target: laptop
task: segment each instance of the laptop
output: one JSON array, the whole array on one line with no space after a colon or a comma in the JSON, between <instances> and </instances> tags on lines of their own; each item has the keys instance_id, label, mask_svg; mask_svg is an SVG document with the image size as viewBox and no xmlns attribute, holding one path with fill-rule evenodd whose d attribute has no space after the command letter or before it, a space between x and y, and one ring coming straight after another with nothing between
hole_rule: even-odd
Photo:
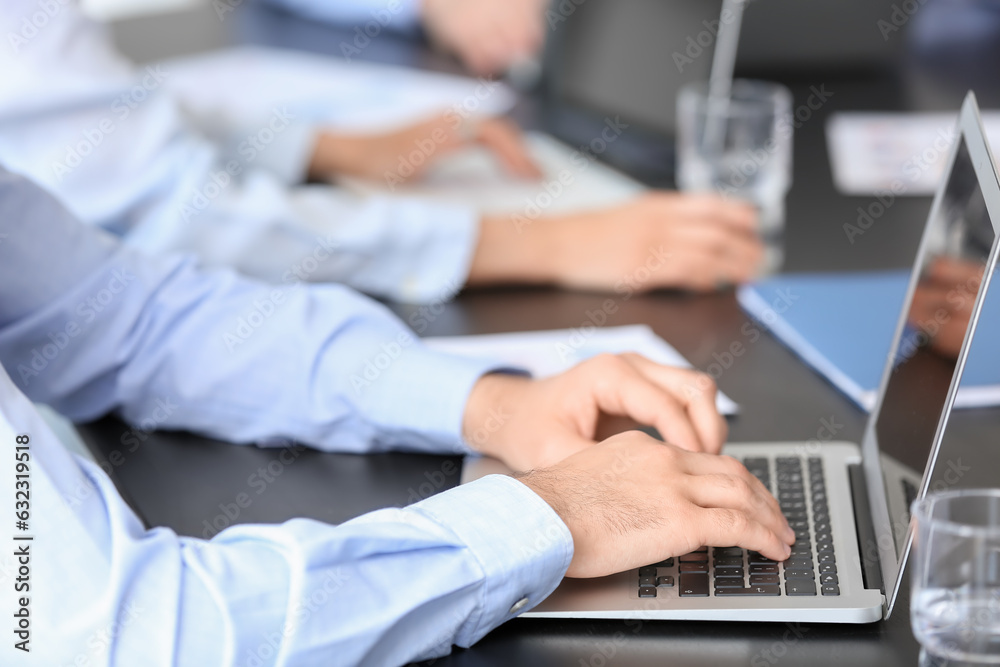
<instances>
[{"instance_id":1,"label":"laptop","mask_svg":"<svg viewBox=\"0 0 1000 667\"><path fill-rule=\"evenodd\" d=\"M723 452L738 458L776 495L798 538L790 559L778 563L739 548L711 546L630 571L596 579L565 579L553 594L525 616L541 617L620 618L797 622L866 623L889 617L899 591L902 572L912 539L908 507L926 493L934 477L936 461L952 461L956 455L944 434L996 262L1000 221L1000 184L972 92L960 111L958 139L951 152L947 174L937 191L925 228L891 350L887 358L879 393L862 442L729 444ZM930 321L921 309L935 289L963 308ZM497 461L469 457L463 471L463 483L503 469ZM956 282L942 292L938 268L949 266ZM976 468L975 452L963 451L964 466Z\"/></svg>"}]
</instances>

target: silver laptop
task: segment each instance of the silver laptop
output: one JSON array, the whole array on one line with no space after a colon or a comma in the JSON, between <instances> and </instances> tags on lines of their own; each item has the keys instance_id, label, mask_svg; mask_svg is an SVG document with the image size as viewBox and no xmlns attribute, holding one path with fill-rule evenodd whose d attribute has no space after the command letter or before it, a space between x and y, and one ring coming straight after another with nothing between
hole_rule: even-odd
<instances>
[{"instance_id":1,"label":"silver laptop","mask_svg":"<svg viewBox=\"0 0 1000 667\"><path fill-rule=\"evenodd\" d=\"M791 558L778 563L736 547L708 547L634 570L598 579L565 579L554 593L526 616L855 623L874 622L892 613L910 543L908 507L911 501L927 492L937 459L952 460L944 433L997 259L1000 185L972 93L968 95L959 117L959 139L952 150L947 174L938 190L925 229L898 326L863 443L768 443L728 445L724 452L738 458L774 492L798 536ZM967 322L946 317L935 326L917 311L915 296L941 289L939 267L951 267L947 274L961 277L945 295L972 303ZM503 469L495 460L469 458L463 472L463 483ZM924 466L922 476L900 460ZM965 466L977 467L964 451Z\"/></svg>"}]
</instances>

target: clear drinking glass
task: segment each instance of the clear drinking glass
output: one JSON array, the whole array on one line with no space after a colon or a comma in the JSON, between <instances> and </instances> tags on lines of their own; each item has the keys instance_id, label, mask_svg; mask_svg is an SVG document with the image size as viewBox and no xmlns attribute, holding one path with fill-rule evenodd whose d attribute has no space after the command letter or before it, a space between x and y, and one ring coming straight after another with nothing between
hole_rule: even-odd
<instances>
[{"instance_id":1,"label":"clear drinking glass","mask_svg":"<svg viewBox=\"0 0 1000 667\"><path fill-rule=\"evenodd\" d=\"M679 189L689 192L714 192L726 198L744 200L756 205L759 210L761 235L767 243L780 244L784 223L785 198L791 185L793 124L791 91L780 84L762 81L738 79L733 82L730 98L726 99L709 97L709 82L694 82L683 87L678 96L678 158L677 172Z\"/></svg>"},{"instance_id":2,"label":"clear drinking glass","mask_svg":"<svg viewBox=\"0 0 1000 667\"><path fill-rule=\"evenodd\" d=\"M951 491L935 494L914 502L912 512L916 525L912 569L911 621L914 634L927 653L939 658L970 663L1000 664L1000 489Z\"/></svg>"}]
</instances>

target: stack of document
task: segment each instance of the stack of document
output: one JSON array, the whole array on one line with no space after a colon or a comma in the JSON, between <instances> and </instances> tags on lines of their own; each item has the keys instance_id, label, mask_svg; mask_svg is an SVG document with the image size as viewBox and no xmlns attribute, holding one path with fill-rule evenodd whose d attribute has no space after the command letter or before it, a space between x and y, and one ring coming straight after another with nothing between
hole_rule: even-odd
<instances>
[{"instance_id":1,"label":"stack of document","mask_svg":"<svg viewBox=\"0 0 1000 667\"><path fill-rule=\"evenodd\" d=\"M741 304L748 313L767 327L776 337L861 407L870 411L873 407L906 295L910 271L892 271L832 274L784 274L740 288L737 294ZM1000 339L1000 308L994 307L992 294L986 302L970 357L975 362L966 366L956 404L957 409L1000 405L1000 346L990 344Z\"/></svg>"}]
</instances>

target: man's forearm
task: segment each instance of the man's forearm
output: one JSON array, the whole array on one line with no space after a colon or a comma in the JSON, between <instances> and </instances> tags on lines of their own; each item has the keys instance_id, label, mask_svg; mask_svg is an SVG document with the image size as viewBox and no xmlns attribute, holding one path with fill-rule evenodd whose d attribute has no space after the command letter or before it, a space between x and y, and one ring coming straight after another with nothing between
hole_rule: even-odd
<instances>
[{"instance_id":1,"label":"man's forearm","mask_svg":"<svg viewBox=\"0 0 1000 667\"><path fill-rule=\"evenodd\" d=\"M0 440L12 453L0 459L0 489L13 498L15 447L20 445L31 480L31 531L39 540L30 543L31 623L25 646L40 664L182 665L243 664L352 664L397 665L446 654L454 643L468 647L492 628L537 604L555 588L572 558L572 541L566 526L540 498L512 478L496 476L423 500L407 508L377 511L337 527L310 520L295 520L277 526L241 525L215 534L220 527L216 522L199 538L180 537L165 528L146 531L101 470L68 454L0 367ZM0 646L0 664L23 664L24 657L11 640Z\"/></svg>"},{"instance_id":2,"label":"man's forearm","mask_svg":"<svg viewBox=\"0 0 1000 667\"><path fill-rule=\"evenodd\" d=\"M75 419L90 419L115 409L137 425L194 430L237 442L259 442L288 437L320 448L350 451L395 448L428 451L463 452L462 421L468 395L480 376L494 367L489 362L467 360L427 350L410 330L382 306L341 286L291 284L278 287L252 281L226 271L207 272L180 258L150 259L98 231L79 224L36 186L9 174L0 179L0 201L6 203L0 223L0 299L0 358L25 393Z\"/></svg>"}]
</instances>

